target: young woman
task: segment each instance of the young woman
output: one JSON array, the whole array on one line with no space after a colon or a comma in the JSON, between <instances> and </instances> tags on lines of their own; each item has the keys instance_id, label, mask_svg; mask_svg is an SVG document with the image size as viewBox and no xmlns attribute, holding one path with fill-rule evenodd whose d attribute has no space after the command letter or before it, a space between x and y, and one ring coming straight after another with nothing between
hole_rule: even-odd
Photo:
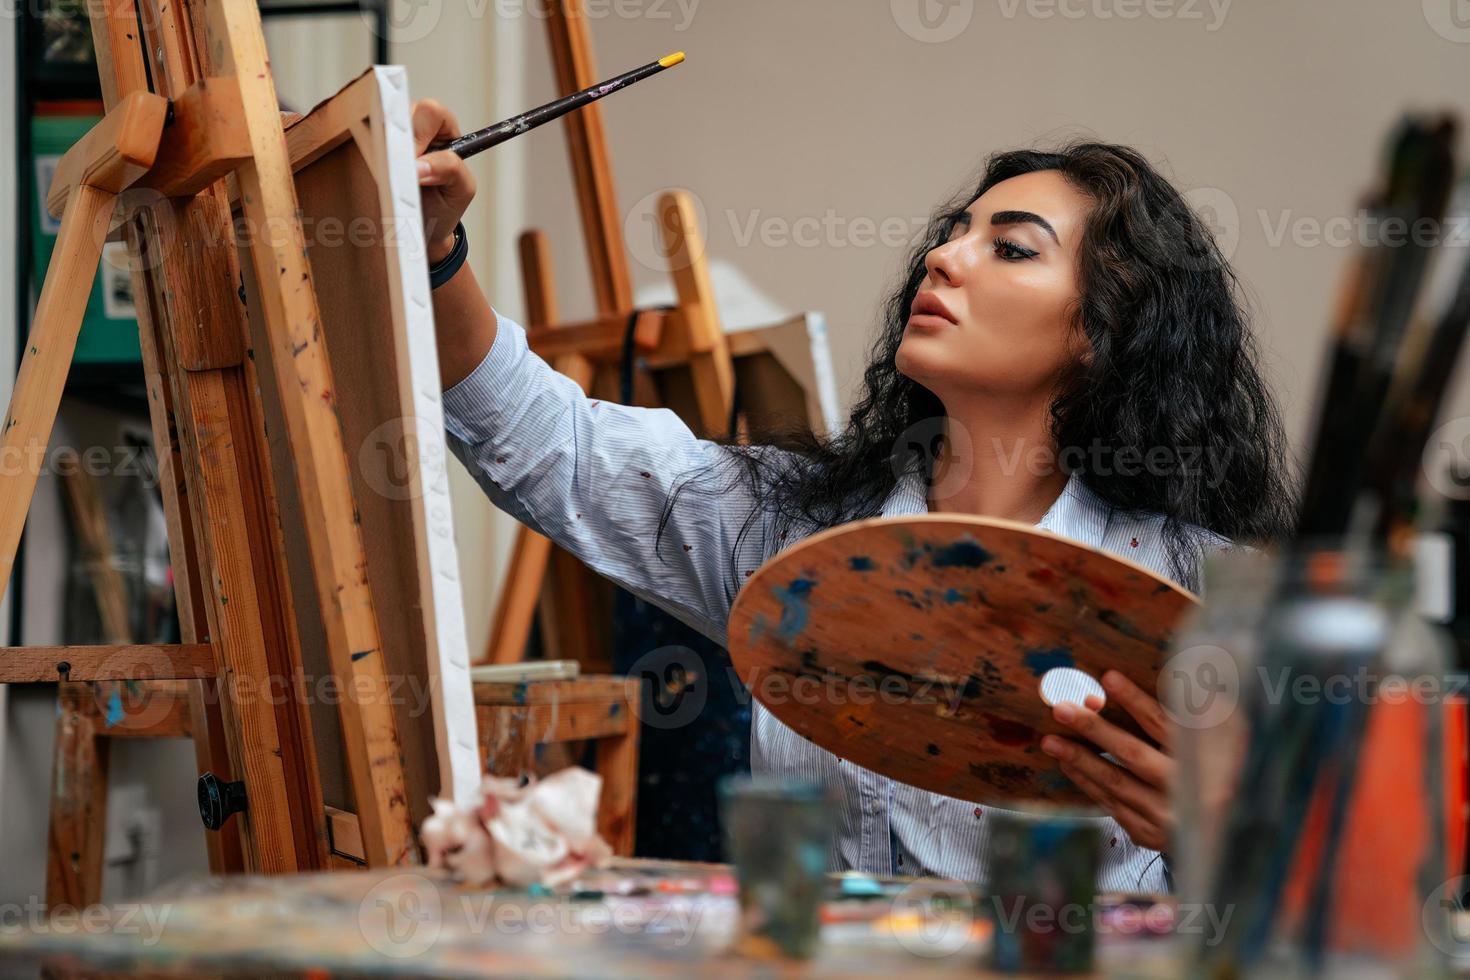
<instances>
[{"instance_id":1,"label":"young woman","mask_svg":"<svg viewBox=\"0 0 1470 980\"><path fill-rule=\"evenodd\" d=\"M975 191L937 213L889 303L846 431L832 440L740 449L699 439L672 413L593 401L528 350L523 329L494 312L466 266L434 290L449 443L496 505L555 540L599 572L723 643L731 602L744 577L777 551L818 529L865 517L953 511L1023 521L1137 561L1195 590L1204 552L1234 542L1266 542L1285 532L1292 509L1279 419L1260 375L1232 270L1179 194L1136 151L1111 144L1079 143L1054 152L1012 151L990 159ZM756 705L751 762L755 771L821 778L840 792L832 864L876 873L939 874L983 882L987 808L916 789L851 765L798 736ZM1102 889L1164 889L1167 877L1160 855L1171 829L1169 756L1076 705L1062 703L1054 714L1077 738L1046 737L1041 746L1105 813ZM452 254L455 227L475 192L473 176L451 151L422 154L418 162L431 266ZM1165 715L1156 699L1110 671L1102 685L1161 744L1168 745ZM417 147L459 133L445 108L424 100L413 111Z\"/></svg>"}]
</instances>

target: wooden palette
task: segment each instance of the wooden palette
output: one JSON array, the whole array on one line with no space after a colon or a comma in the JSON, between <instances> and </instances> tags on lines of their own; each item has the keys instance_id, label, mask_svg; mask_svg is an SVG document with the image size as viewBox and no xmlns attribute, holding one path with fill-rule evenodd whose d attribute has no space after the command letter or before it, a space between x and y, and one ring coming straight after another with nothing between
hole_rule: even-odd
<instances>
[{"instance_id":1,"label":"wooden palette","mask_svg":"<svg viewBox=\"0 0 1470 980\"><path fill-rule=\"evenodd\" d=\"M1174 627L1196 601L1191 594L1136 563L1019 523L950 514L860 521L812 536L763 565L739 592L729 622L729 649L740 676L761 703L797 733L848 761L937 794L985 803L1025 801L1083 804L1091 802L1039 747L1044 733L1066 734L1040 696L1041 677L1055 667L1072 667L1096 678L1114 668L1153 693ZM1131 717L1110 702L1102 715L1136 732Z\"/></svg>"}]
</instances>

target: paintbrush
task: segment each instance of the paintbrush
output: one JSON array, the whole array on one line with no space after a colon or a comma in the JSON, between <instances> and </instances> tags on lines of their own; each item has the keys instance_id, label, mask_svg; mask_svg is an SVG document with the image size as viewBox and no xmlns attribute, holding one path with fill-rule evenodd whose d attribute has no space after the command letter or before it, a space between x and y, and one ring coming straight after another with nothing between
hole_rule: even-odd
<instances>
[{"instance_id":1,"label":"paintbrush","mask_svg":"<svg viewBox=\"0 0 1470 980\"><path fill-rule=\"evenodd\" d=\"M463 159L505 142L513 138L684 61L684 52L676 52L658 60L490 126L451 140L431 144L430 150L450 149Z\"/></svg>"},{"instance_id":2,"label":"paintbrush","mask_svg":"<svg viewBox=\"0 0 1470 980\"><path fill-rule=\"evenodd\" d=\"M1426 281L1422 310L1405 346L1405 354L1391 384L1384 418L1369 447L1369 467L1379 499L1376 532L1384 540L1413 523L1415 487L1426 442L1437 417L1470 326L1470 248L1453 237L1452 231L1470 220L1470 171L1459 186L1445 224L1446 232Z\"/></svg>"},{"instance_id":3,"label":"paintbrush","mask_svg":"<svg viewBox=\"0 0 1470 980\"><path fill-rule=\"evenodd\" d=\"M1351 285L1335 337L1325 389L1319 403L1319 428L1303 500L1299 533L1303 539L1347 533L1367 478L1365 448L1379 425L1420 284L1433 248L1415 233L1399 244L1378 243L1368 249L1358 272L1368 281ZM1417 229L1421 221L1440 223L1453 181L1453 125L1429 125L1411 116L1403 122L1393 142L1384 190L1373 212L1380 221L1396 220L1404 230Z\"/></svg>"}]
</instances>

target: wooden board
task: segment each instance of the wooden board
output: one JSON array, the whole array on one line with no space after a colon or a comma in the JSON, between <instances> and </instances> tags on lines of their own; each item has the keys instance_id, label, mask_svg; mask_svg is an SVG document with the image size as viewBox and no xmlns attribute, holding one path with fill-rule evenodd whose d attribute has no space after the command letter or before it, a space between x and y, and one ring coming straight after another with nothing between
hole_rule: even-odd
<instances>
[{"instance_id":1,"label":"wooden board","mask_svg":"<svg viewBox=\"0 0 1470 980\"><path fill-rule=\"evenodd\" d=\"M1039 747L1042 734L1065 733L1039 695L1040 678L1055 667L1072 667L1098 678L1111 667L1152 692L1175 624L1195 604L1192 596L1142 566L1023 524L974 517L926 515L855 522L805 539L761 567L738 594L729 623L729 649L741 678L772 714L803 736L851 762L930 791L985 804L1039 799L1076 805L1088 801ZM1103 715L1136 731L1127 715L1109 704Z\"/></svg>"},{"instance_id":2,"label":"wooden board","mask_svg":"<svg viewBox=\"0 0 1470 980\"><path fill-rule=\"evenodd\" d=\"M399 67L375 67L293 124L287 133L311 271L321 311L321 327L336 387L336 403L367 560L366 578L373 595L388 682L404 756L408 805L416 824L428 815L428 797L463 798L479 785L480 773L457 556L454 545L437 359L410 124L406 73ZM344 780L340 736L331 697L312 699L326 804L354 810ZM282 486L282 518L286 525L288 560L295 570L308 561L293 490ZM302 615L302 645L308 673L322 679L330 670L319 625ZM278 401L266 393L267 425L278 466L292 466L295 454L276 418ZM309 575L292 575L299 589L310 589ZM297 608L312 608L305 592Z\"/></svg>"}]
</instances>

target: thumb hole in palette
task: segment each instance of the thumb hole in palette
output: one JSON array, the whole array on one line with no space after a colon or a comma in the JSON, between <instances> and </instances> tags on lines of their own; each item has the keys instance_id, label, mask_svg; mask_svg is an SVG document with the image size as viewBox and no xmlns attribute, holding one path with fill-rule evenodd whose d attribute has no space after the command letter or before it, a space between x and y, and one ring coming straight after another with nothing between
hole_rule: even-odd
<instances>
[{"instance_id":1,"label":"thumb hole in palette","mask_svg":"<svg viewBox=\"0 0 1470 980\"><path fill-rule=\"evenodd\" d=\"M1070 667L1057 667L1049 670L1042 676L1039 685L1039 694L1044 703L1053 707L1064 702L1069 702L1085 708L1088 697L1095 696L1106 703L1106 697L1103 687L1097 679L1084 671Z\"/></svg>"}]
</instances>

